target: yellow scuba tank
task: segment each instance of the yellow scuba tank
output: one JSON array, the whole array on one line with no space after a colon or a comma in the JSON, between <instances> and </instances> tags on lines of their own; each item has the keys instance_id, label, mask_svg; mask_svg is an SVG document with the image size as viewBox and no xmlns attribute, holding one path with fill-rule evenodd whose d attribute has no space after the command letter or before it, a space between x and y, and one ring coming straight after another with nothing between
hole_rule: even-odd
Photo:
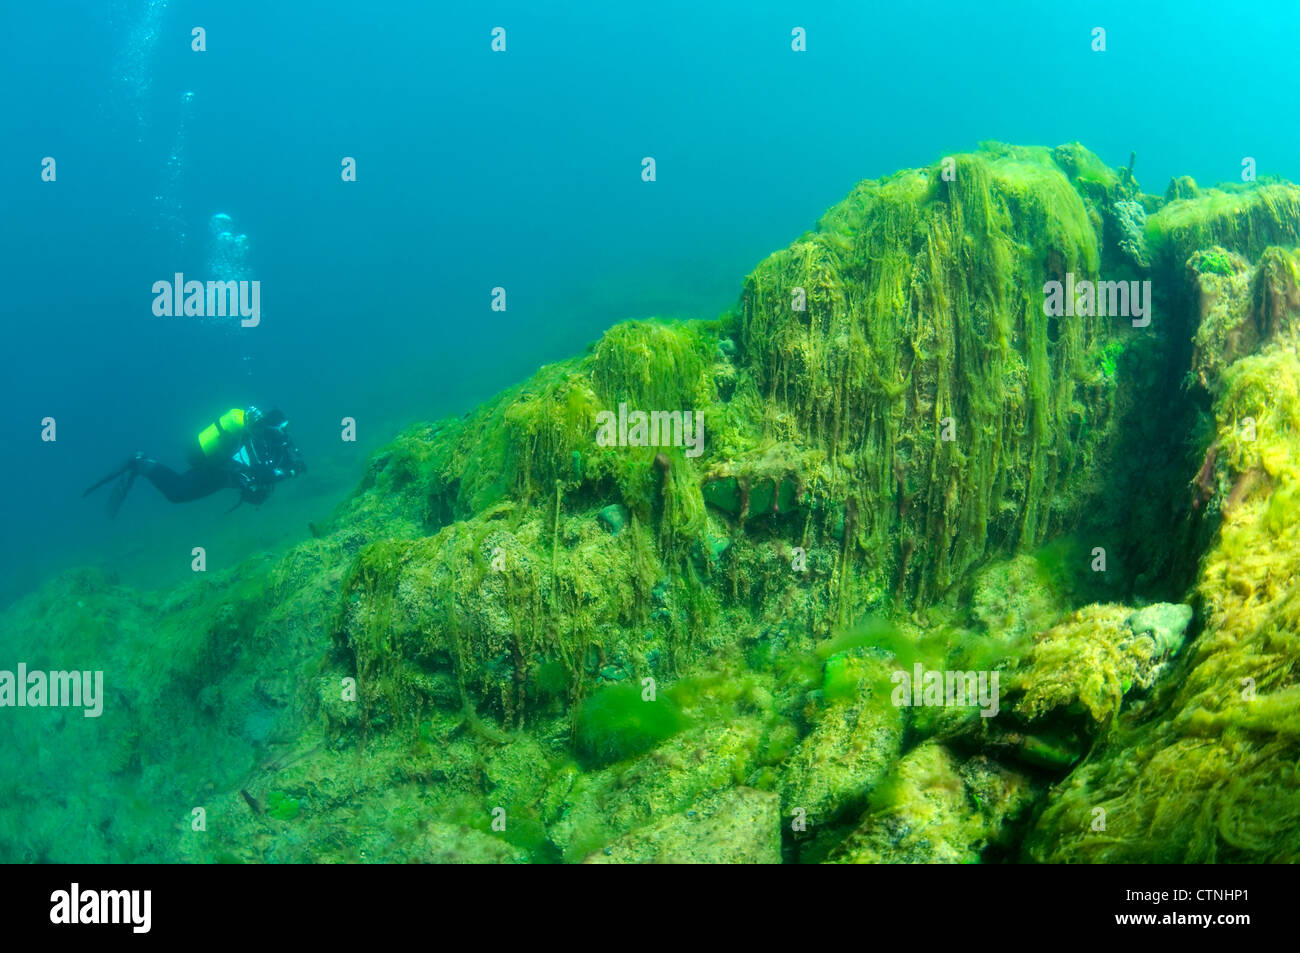
<instances>
[{"instance_id":1,"label":"yellow scuba tank","mask_svg":"<svg viewBox=\"0 0 1300 953\"><path fill-rule=\"evenodd\" d=\"M233 452L243 440L245 425L245 410L241 408L232 408L218 418L199 433L197 439L197 459L201 461L209 461Z\"/></svg>"}]
</instances>

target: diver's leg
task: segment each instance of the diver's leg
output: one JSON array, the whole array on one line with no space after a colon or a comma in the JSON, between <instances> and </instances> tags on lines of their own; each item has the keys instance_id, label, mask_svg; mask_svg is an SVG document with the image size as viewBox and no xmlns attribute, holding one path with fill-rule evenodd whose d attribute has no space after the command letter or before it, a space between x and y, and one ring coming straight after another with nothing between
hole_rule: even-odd
<instances>
[{"instance_id":1,"label":"diver's leg","mask_svg":"<svg viewBox=\"0 0 1300 953\"><path fill-rule=\"evenodd\" d=\"M146 458L137 462L136 472L147 479L172 503L193 501L209 495L229 485L225 475L218 467L197 467L180 473L154 460Z\"/></svg>"},{"instance_id":2,"label":"diver's leg","mask_svg":"<svg viewBox=\"0 0 1300 953\"><path fill-rule=\"evenodd\" d=\"M137 476L145 476L171 503L194 501L231 485L227 475L220 467L194 467L182 474L138 452L120 466L88 488L83 495L87 495L110 481L117 480L110 495L108 509L110 515L115 517Z\"/></svg>"}]
</instances>

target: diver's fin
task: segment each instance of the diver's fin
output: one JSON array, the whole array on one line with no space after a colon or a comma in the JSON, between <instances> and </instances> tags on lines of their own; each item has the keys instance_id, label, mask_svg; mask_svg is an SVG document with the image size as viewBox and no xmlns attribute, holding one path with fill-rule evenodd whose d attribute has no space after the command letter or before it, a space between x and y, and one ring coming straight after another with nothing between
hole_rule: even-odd
<instances>
[{"instance_id":1,"label":"diver's fin","mask_svg":"<svg viewBox=\"0 0 1300 953\"><path fill-rule=\"evenodd\" d=\"M115 518L117 513L130 490L136 477L136 473L133 469L121 474L120 479L111 492L108 503L108 513L110 518Z\"/></svg>"},{"instance_id":2,"label":"diver's fin","mask_svg":"<svg viewBox=\"0 0 1300 953\"><path fill-rule=\"evenodd\" d=\"M143 453L137 452L118 467L83 491L83 498L91 493L125 473L134 469L138 461L145 459Z\"/></svg>"},{"instance_id":3,"label":"diver's fin","mask_svg":"<svg viewBox=\"0 0 1300 953\"><path fill-rule=\"evenodd\" d=\"M133 461L129 461L120 467L115 469L86 489L83 493L83 498L121 475L129 469Z\"/></svg>"}]
</instances>

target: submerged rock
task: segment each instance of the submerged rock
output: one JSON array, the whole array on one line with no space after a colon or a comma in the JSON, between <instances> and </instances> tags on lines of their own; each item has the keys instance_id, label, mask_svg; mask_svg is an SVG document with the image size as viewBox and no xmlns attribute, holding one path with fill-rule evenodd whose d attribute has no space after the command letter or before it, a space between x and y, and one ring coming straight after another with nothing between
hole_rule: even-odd
<instances>
[{"instance_id":1,"label":"submerged rock","mask_svg":"<svg viewBox=\"0 0 1300 953\"><path fill-rule=\"evenodd\" d=\"M787 817L800 810L812 829L838 820L844 812L861 808L868 793L888 771L902 749L906 725L905 710L892 704L888 692L890 667L875 657L844 659L845 665L834 665L834 659L828 660L828 679L844 687L843 691L826 691L834 696L818 714L812 730L798 743L783 767L780 785L782 811ZM838 671L846 666L854 670L850 678Z\"/></svg>"},{"instance_id":2,"label":"submerged rock","mask_svg":"<svg viewBox=\"0 0 1300 953\"><path fill-rule=\"evenodd\" d=\"M601 510L598 516L600 521L612 534L616 535L623 529L628 517L628 510L620 504L611 504Z\"/></svg>"},{"instance_id":3,"label":"submerged rock","mask_svg":"<svg viewBox=\"0 0 1300 953\"><path fill-rule=\"evenodd\" d=\"M1159 603L1147 607L1129 616L1126 623L1132 632L1137 636L1148 635L1153 639L1155 645L1153 655L1176 654L1182 643L1184 634L1193 617L1193 610L1191 606L1179 604Z\"/></svg>"},{"instance_id":4,"label":"submerged rock","mask_svg":"<svg viewBox=\"0 0 1300 953\"><path fill-rule=\"evenodd\" d=\"M696 802L692 810L673 812L657 822L637 829L619 838L608 846L589 855L583 863L667 863L671 864L698 863L713 864L730 863L777 864L781 862L779 798L772 793L737 787Z\"/></svg>"},{"instance_id":5,"label":"submerged rock","mask_svg":"<svg viewBox=\"0 0 1300 953\"><path fill-rule=\"evenodd\" d=\"M924 743L903 756L891 775L872 796L873 806L856 829L831 853L831 863L900 863L953 864L978 862L990 843L998 844L1006 838L1010 824L1032 804L1036 792L1026 777L979 756L962 764L941 744Z\"/></svg>"},{"instance_id":6,"label":"submerged rock","mask_svg":"<svg viewBox=\"0 0 1300 953\"><path fill-rule=\"evenodd\" d=\"M1189 176L1177 176L1171 180L1165 192L1166 200L1171 201L1197 198L1199 190L1194 179Z\"/></svg>"},{"instance_id":7,"label":"submerged rock","mask_svg":"<svg viewBox=\"0 0 1300 953\"><path fill-rule=\"evenodd\" d=\"M1147 268L1149 264L1145 235L1146 214L1142 203L1130 200L1115 201L1113 207L1116 225L1120 233L1119 248L1138 268Z\"/></svg>"},{"instance_id":8,"label":"submerged rock","mask_svg":"<svg viewBox=\"0 0 1300 953\"><path fill-rule=\"evenodd\" d=\"M1177 651L1193 613L1189 605L1159 604L1135 612L1121 605L1092 605L1077 611L1039 636L1018 670L1007 678L1005 688L1017 698L1013 709L1031 723L1053 711L1087 713L1095 729L1108 727L1119 711L1128 691L1149 689L1160 674L1169 655Z\"/></svg>"}]
</instances>

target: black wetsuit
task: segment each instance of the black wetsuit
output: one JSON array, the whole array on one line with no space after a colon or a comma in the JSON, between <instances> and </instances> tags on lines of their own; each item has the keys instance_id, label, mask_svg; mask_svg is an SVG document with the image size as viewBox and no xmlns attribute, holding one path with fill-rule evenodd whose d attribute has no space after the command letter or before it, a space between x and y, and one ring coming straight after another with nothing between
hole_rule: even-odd
<instances>
[{"instance_id":1,"label":"black wetsuit","mask_svg":"<svg viewBox=\"0 0 1300 953\"><path fill-rule=\"evenodd\" d=\"M215 459L198 458L188 470L179 472L141 453L136 454L119 467L85 491L85 496L114 479L118 481L109 499L109 515L115 515L137 476L144 476L172 503L195 501L224 489L237 489L240 493L240 502L261 503L268 497L275 483L306 471L301 456L282 426L268 426L250 430L232 452Z\"/></svg>"},{"instance_id":2,"label":"black wetsuit","mask_svg":"<svg viewBox=\"0 0 1300 953\"><path fill-rule=\"evenodd\" d=\"M174 503L187 502L199 499L226 488L237 488L230 469L221 463L210 463L193 467L181 474L171 468L150 458L142 458L135 466L135 472L149 480L169 501Z\"/></svg>"}]
</instances>

